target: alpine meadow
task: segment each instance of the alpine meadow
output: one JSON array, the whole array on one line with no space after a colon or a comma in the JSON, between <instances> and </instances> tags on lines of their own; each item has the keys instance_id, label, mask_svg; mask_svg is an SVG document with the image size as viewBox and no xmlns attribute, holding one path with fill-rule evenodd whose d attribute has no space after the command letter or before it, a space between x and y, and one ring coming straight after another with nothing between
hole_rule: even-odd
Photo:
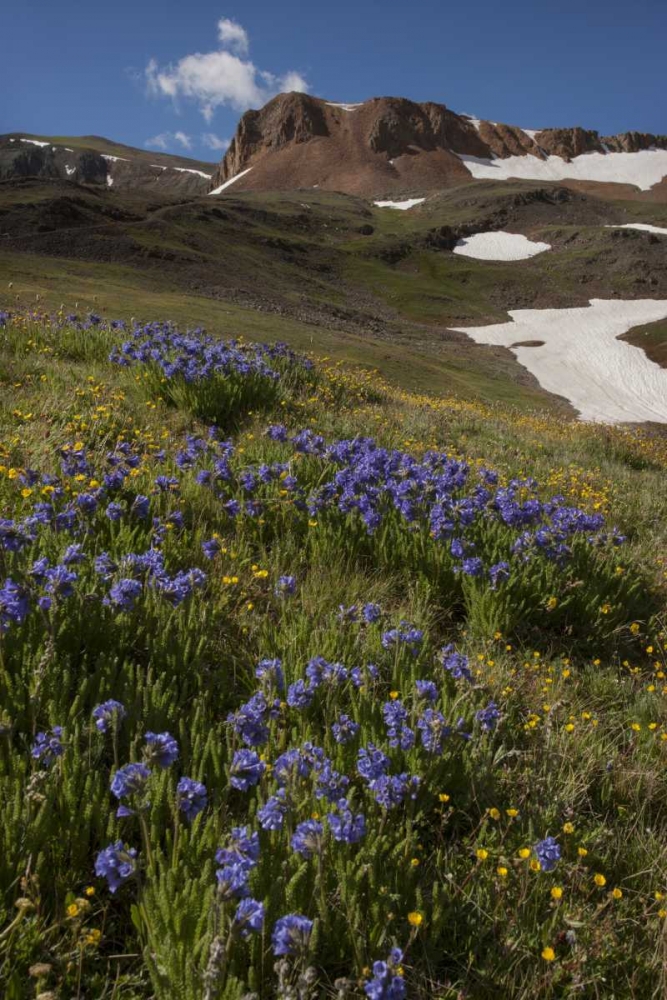
<instances>
[{"instance_id":1,"label":"alpine meadow","mask_svg":"<svg viewBox=\"0 0 667 1000\"><path fill-rule=\"evenodd\" d=\"M418 1L411 16L430 27L395 60L395 5L385 4L371 36L366 7L342 1L325 32L320 12L249 4L241 23L205 2L187 15L147 2L83 20L66 0L55 19L32 17L30 75L15 63L19 40L5 54L19 85L0 142L0 1000L665 1000L667 992L667 147L660 109L636 96L652 66L611 30L615 4L592 3L602 21L546 16L522 0L444 14ZM554 122L598 108L600 131L570 124L538 129L503 123L508 102L528 125L538 99ZM536 30L572 52L573 83L556 95ZM321 97L340 65L342 21L371 42L360 60L350 27L345 44L347 90ZM459 101L463 81L494 121L455 111L440 101L446 84ZM506 51L507 6L532 20L517 52ZM651 6L633 27L647 47L667 23ZM367 96L370 68L385 94L404 86L406 66L415 76L409 97ZM453 43L434 83L430 34L451 38ZM575 72L578 35L590 41L585 88ZM624 65L627 104L614 106L617 66ZM77 67L53 63L52 50L77 52ZM217 49L207 52L203 25L217 21ZM274 53L254 41L261 13ZM457 50L462 23L479 51ZM494 60L523 65L522 84ZM638 110L635 131L622 121L630 100ZM118 31L132 20L119 64ZM28 15L16 8L16 39Z\"/></svg>"}]
</instances>

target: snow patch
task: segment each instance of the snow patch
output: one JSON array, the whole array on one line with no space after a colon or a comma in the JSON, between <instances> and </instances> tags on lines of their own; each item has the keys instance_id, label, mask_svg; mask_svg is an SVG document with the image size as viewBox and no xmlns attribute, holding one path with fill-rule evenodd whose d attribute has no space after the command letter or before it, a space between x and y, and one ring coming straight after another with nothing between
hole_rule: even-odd
<instances>
[{"instance_id":1,"label":"snow patch","mask_svg":"<svg viewBox=\"0 0 667 1000\"><path fill-rule=\"evenodd\" d=\"M604 227L607 228L632 229L667 235L667 228L655 226L650 224L638 223L629 223L631 224L613 225L608 225Z\"/></svg>"},{"instance_id":2,"label":"snow patch","mask_svg":"<svg viewBox=\"0 0 667 1000\"><path fill-rule=\"evenodd\" d=\"M479 132L482 121L475 116L467 114L464 114L461 116L468 120L468 122L474 126L477 131Z\"/></svg>"},{"instance_id":3,"label":"snow patch","mask_svg":"<svg viewBox=\"0 0 667 1000\"><path fill-rule=\"evenodd\" d=\"M217 195L233 184L253 169L250 167L240 172L209 193L209 195Z\"/></svg>"},{"instance_id":4,"label":"snow patch","mask_svg":"<svg viewBox=\"0 0 667 1000\"><path fill-rule=\"evenodd\" d=\"M34 140L23 138L22 137L19 141L30 144L40 147L46 147L50 145L49 142L45 142Z\"/></svg>"},{"instance_id":5,"label":"snow patch","mask_svg":"<svg viewBox=\"0 0 667 1000\"><path fill-rule=\"evenodd\" d=\"M108 161L113 162L123 161L124 162L131 162L130 159L111 155L105 154L101 154L102 158Z\"/></svg>"},{"instance_id":6,"label":"snow patch","mask_svg":"<svg viewBox=\"0 0 667 1000\"><path fill-rule=\"evenodd\" d=\"M511 349L521 364L533 374L545 390L566 397L578 411L582 420L609 423L654 421L667 424L667 370L652 362L642 349L616 339L640 324L654 322L667 318L667 301L646 299L633 301L592 299L587 307L556 309L522 309L509 311L511 321L487 326L452 328L466 334L477 343L500 345ZM514 346L526 341L542 341L540 346Z\"/></svg>"},{"instance_id":7,"label":"snow patch","mask_svg":"<svg viewBox=\"0 0 667 1000\"><path fill-rule=\"evenodd\" d=\"M156 169L160 169L162 171L166 170L167 168L166 166L154 164L150 164L151 167Z\"/></svg>"},{"instance_id":8,"label":"snow patch","mask_svg":"<svg viewBox=\"0 0 667 1000\"><path fill-rule=\"evenodd\" d=\"M107 175L106 182L108 187L112 187L114 182L113 178L109 175Z\"/></svg>"},{"instance_id":9,"label":"snow patch","mask_svg":"<svg viewBox=\"0 0 667 1000\"><path fill-rule=\"evenodd\" d=\"M456 154L468 168L475 179L489 179L504 180L514 178L547 181L559 181L569 179L636 185L640 190L648 190L667 176L667 150L651 148L637 152L623 153L609 153L591 152L575 157L569 162L556 155L548 155L542 161L531 155L493 159L481 158L466 154Z\"/></svg>"},{"instance_id":10,"label":"snow patch","mask_svg":"<svg viewBox=\"0 0 667 1000\"><path fill-rule=\"evenodd\" d=\"M174 167L173 169L179 172L184 172L194 174L206 179L211 179L212 175L205 173L195 169Z\"/></svg>"},{"instance_id":11,"label":"snow patch","mask_svg":"<svg viewBox=\"0 0 667 1000\"><path fill-rule=\"evenodd\" d=\"M423 203L426 199L424 197L420 198L409 199L402 201L393 201L389 200L383 201L374 201L373 204L378 207L402 210L407 210L419 204Z\"/></svg>"},{"instance_id":12,"label":"snow patch","mask_svg":"<svg viewBox=\"0 0 667 1000\"><path fill-rule=\"evenodd\" d=\"M73 175L76 171L76 167L66 164L65 167L66 172L67 176L69 176Z\"/></svg>"},{"instance_id":13,"label":"snow patch","mask_svg":"<svg viewBox=\"0 0 667 1000\"><path fill-rule=\"evenodd\" d=\"M325 102L327 106L335 107L350 112L355 110L362 105L363 102L353 104L349 104L330 102Z\"/></svg>"},{"instance_id":14,"label":"snow patch","mask_svg":"<svg viewBox=\"0 0 667 1000\"><path fill-rule=\"evenodd\" d=\"M529 240L525 235L497 231L490 231L476 234L459 240L453 249L453 253L482 260L510 261L526 259L551 249L551 244Z\"/></svg>"}]
</instances>

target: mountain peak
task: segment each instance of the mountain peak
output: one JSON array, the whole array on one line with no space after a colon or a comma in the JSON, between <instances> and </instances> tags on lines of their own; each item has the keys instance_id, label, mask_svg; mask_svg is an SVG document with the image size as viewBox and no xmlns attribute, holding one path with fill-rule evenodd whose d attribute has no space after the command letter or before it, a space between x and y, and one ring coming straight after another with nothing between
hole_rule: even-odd
<instances>
[{"instance_id":1,"label":"mountain peak","mask_svg":"<svg viewBox=\"0 0 667 1000\"><path fill-rule=\"evenodd\" d=\"M440 102L416 102L403 97L383 96L348 104L296 92L279 94L260 109L246 112L210 186L215 194L236 183L239 190L280 190L316 187L375 198L395 194L423 194L483 177L586 181L629 184L644 190L660 183L667 174L667 138L634 132L602 138L597 131L576 127L533 130L458 114ZM622 158L608 156L614 153L637 154Z\"/></svg>"}]
</instances>

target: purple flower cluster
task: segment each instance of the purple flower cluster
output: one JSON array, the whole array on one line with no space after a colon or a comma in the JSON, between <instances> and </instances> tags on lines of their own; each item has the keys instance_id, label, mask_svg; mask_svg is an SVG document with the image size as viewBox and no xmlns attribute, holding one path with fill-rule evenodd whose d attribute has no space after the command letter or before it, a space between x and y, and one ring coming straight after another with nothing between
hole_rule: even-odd
<instances>
[{"instance_id":1,"label":"purple flower cluster","mask_svg":"<svg viewBox=\"0 0 667 1000\"><path fill-rule=\"evenodd\" d=\"M34 743L31 750L31 755L34 759L39 761L47 767L54 763L56 759L64 754L64 748L62 742L62 733L63 731L61 726L54 726L49 732L41 732L36 735Z\"/></svg>"},{"instance_id":2,"label":"purple flower cluster","mask_svg":"<svg viewBox=\"0 0 667 1000\"><path fill-rule=\"evenodd\" d=\"M131 331L131 338L110 353L110 361L125 367L138 364L157 365L168 380L179 378L188 383L199 382L216 377L240 376L244 378L259 377L277 381L280 373L270 365L274 362L280 361L309 368L310 362L300 359L283 344L267 345L246 345L233 340L226 341L208 336L200 329L181 333L172 323L158 323L136 324Z\"/></svg>"},{"instance_id":3,"label":"purple flower cluster","mask_svg":"<svg viewBox=\"0 0 667 1000\"><path fill-rule=\"evenodd\" d=\"M104 733L108 732L110 728L117 727L122 719L126 716L126 709L120 702L110 699L99 705L94 709L92 715L95 720L95 725L98 731Z\"/></svg>"},{"instance_id":4,"label":"purple flower cluster","mask_svg":"<svg viewBox=\"0 0 667 1000\"><path fill-rule=\"evenodd\" d=\"M137 867L137 849L126 847L120 839L98 853L95 863L95 875L106 878L111 892L115 893L117 889L135 874Z\"/></svg>"},{"instance_id":5,"label":"purple flower cluster","mask_svg":"<svg viewBox=\"0 0 667 1000\"><path fill-rule=\"evenodd\" d=\"M364 984L364 991L371 1000L405 1000L406 990L401 965L403 958L402 950L393 947L387 961L376 961L372 967L372 978Z\"/></svg>"},{"instance_id":6,"label":"purple flower cluster","mask_svg":"<svg viewBox=\"0 0 667 1000\"><path fill-rule=\"evenodd\" d=\"M556 840L553 836L549 836L534 845L534 851L537 858L543 871L548 872L552 871L561 857L561 850Z\"/></svg>"},{"instance_id":7,"label":"purple flower cluster","mask_svg":"<svg viewBox=\"0 0 667 1000\"><path fill-rule=\"evenodd\" d=\"M272 948L275 956L302 956L307 953L313 926L313 921L300 914L289 914L276 921L272 934Z\"/></svg>"}]
</instances>

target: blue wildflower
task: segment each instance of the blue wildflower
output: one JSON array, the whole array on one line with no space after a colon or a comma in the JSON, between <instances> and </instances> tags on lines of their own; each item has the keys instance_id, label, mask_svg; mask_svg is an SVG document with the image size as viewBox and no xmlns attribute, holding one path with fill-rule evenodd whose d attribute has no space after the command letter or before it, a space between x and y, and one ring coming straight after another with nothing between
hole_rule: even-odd
<instances>
[{"instance_id":1,"label":"blue wildflower","mask_svg":"<svg viewBox=\"0 0 667 1000\"><path fill-rule=\"evenodd\" d=\"M420 698L430 702L435 702L438 697L438 691L434 682L426 680L417 680L415 683L416 690L419 697Z\"/></svg>"},{"instance_id":2,"label":"blue wildflower","mask_svg":"<svg viewBox=\"0 0 667 1000\"><path fill-rule=\"evenodd\" d=\"M472 675L468 663L468 658L463 654L457 652L453 644L449 644L440 651L440 659L444 669L448 671L455 680L465 680L472 683Z\"/></svg>"},{"instance_id":3,"label":"blue wildflower","mask_svg":"<svg viewBox=\"0 0 667 1000\"><path fill-rule=\"evenodd\" d=\"M92 717L96 720L95 725L98 731L104 733L108 732L110 726L117 726L126 715L126 710L122 703L112 699L110 699L95 707L92 713Z\"/></svg>"},{"instance_id":4,"label":"blue wildflower","mask_svg":"<svg viewBox=\"0 0 667 1000\"><path fill-rule=\"evenodd\" d=\"M115 522L120 520L124 513L124 509L121 503L113 501L108 504L105 513L108 519Z\"/></svg>"},{"instance_id":5,"label":"blue wildflower","mask_svg":"<svg viewBox=\"0 0 667 1000\"><path fill-rule=\"evenodd\" d=\"M364 991L370 1000L405 1000L406 990L401 968L403 956L399 948L393 949L387 962L377 961L372 966L373 977L364 986Z\"/></svg>"},{"instance_id":6,"label":"blue wildflower","mask_svg":"<svg viewBox=\"0 0 667 1000\"><path fill-rule=\"evenodd\" d=\"M176 793L178 807L184 814L190 822L201 812L207 807L207 789L203 784L187 777L182 777L179 781L177 786Z\"/></svg>"},{"instance_id":7,"label":"blue wildflower","mask_svg":"<svg viewBox=\"0 0 667 1000\"><path fill-rule=\"evenodd\" d=\"M429 753L438 754L442 753L444 740L451 735L451 727L447 724L443 715L439 712L429 707L418 720L417 726L420 731L422 743L424 747Z\"/></svg>"},{"instance_id":8,"label":"blue wildflower","mask_svg":"<svg viewBox=\"0 0 667 1000\"><path fill-rule=\"evenodd\" d=\"M309 707L314 697L314 689L307 687L304 679L300 679L293 684L289 686L287 694L287 704L291 707L297 709L303 709Z\"/></svg>"},{"instance_id":9,"label":"blue wildflower","mask_svg":"<svg viewBox=\"0 0 667 1000\"><path fill-rule=\"evenodd\" d=\"M326 761L319 771L317 777L315 793L317 797L323 797L331 802L335 802L346 795L349 784L349 778L334 769L329 761Z\"/></svg>"},{"instance_id":10,"label":"blue wildflower","mask_svg":"<svg viewBox=\"0 0 667 1000\"><path fill-rule=\"evenodd\" d=\"M369 788L377 803L384 809L389 809L401 804L408 795L411 799L415 799L420 782L419 776L409 776L406 772L398 775L382 775L369 783Z\"/></svg>"},{"instance_id":11,"label":"blue wildflower","mask_svg":"<svg viewBox=\"0 0 667 1000\"><path fill-rule=\"evenodd\" d=\"M323 844L323 826L319 821L313 820L308 820L299 824L296 828L291 840L291 846L293 851L305 858L309 858L321 852Z\"/></svg>"},{"instance_id":12,"label":"blue wildflower","mask_svg":"<svg viewBox=\"0 0 667 1000\"><path fill-rule=\"evenodd\" d=\"M118 566L112 559L107 552L102 552L94 559L94 570L105 582L109 581L117 570Z\"/></svg>"},{"instance_id":13,"label":"blue wildflower","mask_svg":"<svg viewBox=\"0 0 667 1000\"><path fill-rule=\"evenodd\" d=\"M111 588L107 597L104 598L103 603L108 606L113 606L125 611L128 611L133 609L139 596L142 594L143 587L140 581L125 578L115 583Z\"/></svg>"},{"instance_id":14,"label":"blue wildflower","mask_svg":"<svg viewBox=\"0 0 667 1000\"><path fill-rule=\"evenodd\" d=\"M207 559L211 560L221 551L221 544L218 538L213 537L202 542L202 549L204 554Z\"/></svg>"},{"instance_id":15,"label":"blue wildflower","mask_svg":"<svg viewBox=\"0 0 667 1000\"><path fill-rule=\"evenodd\" d=\"M375 603L367 603L362 610L362 615L367 624L371 624L377 621L381 615L381 609L379 605Z\"/></svg>"},{"instance_id":16,"label":"blue wildflower","mask_svg":"<svg viewBox=\"0 0 667 1000\"><path fill-rule=\"evenodd\" d=\"M492 589L496 590L499 584L507 581L510 576L510 564L505 561L490 566L489 573Z\"/></svg>"},{"instance_id":17,"label":"blue wildflower","mask_svg":"<svg viewBox=\"0 0 667 1000\"><path fill-rule=\"evenodd\" d=\"M484 568L482 560L478 557L470 557L463 560L461 567L463 573L468 576L477 577L481 576Z\"/></svg>"},{"instance_id":18,"label":"blue wildflower","mask_svg":"<svg viewBox=\"0 0 667 1000\"><path fill-rule=\"evenodd\" d=\"M327 820L333 836L336 841L352 844L361 840L364 836L366 831L365 818L363 814L353 814L346 800L342 799L338 803L338 812L331 812L327 814Z\"/></svg>"},{"instance_id":19,"label":"blue wildflower","mask_svg":"<svg viewBox=\"0 0 667 1000\"><path fill-rule=\"evenodd\" d=\"M245 791L258 783L264 771L266 766L256 753L250 750L243 749L237 751L233 757L230 772L230 783L236 790Z\"/></svg>"},{"instance_id":20,"label":"blue wildflower","mask_svg":"<svg viewBox=\"0 0 667 1000\"><path fill-rule=\"evenodd\" d=\"M285 790L281 788L275 795L270 797L265 804L258 811L257 815L260 826L265 830L276 830L282 827L287 808L285 801Z\"/></svg>"},{"instance_id":21,"label":"blue wildflower","mask_svg":"<svg viewBox=\"0 0 667 1000\"><path fill-rule=\"evenodd\" d=\"M294 595L296 591L296 580L294 576L288 575L283 575L278 578L274 591L276 597L285 597Z\"/></svg>"},{"instance_id":22,"label":"blue wildflower","mask_svg":"<svg viewBox=\"0 0 667 1000\"><path fill-rule=\"evenodd\" d=\"M218 891L221 901L225 902L235 898L243 898L249 895L248 881L249 877L249 870L242 865L236 863L234 864L227 864L216 870L216 878L218 885Z\"/></svg>"},{"instance_id":23,"label":"blue wildflower","mask_svg":"<svg viewBox=\"0 0 667 1000\"><path fill-rule=\"evenodd\" d=\"M65 565L59 564L46 570L45 575L46 579L45 586L46 592L55 597L68 598L74 595L74 584L77 580L77 574L67 569Z\"/></svg>"},{"instance_id":24,"label":"blue wildflower","mask_svg":"<svg viewBox=\"0 0 667 1000\"><path fill-rule=\"evenodd\" d=\"M147 746L144 749L144 754L148 764L157 764L160 768L165 769L175 762L179 756L179 749L177 741L168 732L160 733L146 732L145 737Z\"/></svg>"},{"instance_id":25,"label":"blue wildflower","mask_svg":"<svg viewBox=\"0 0 667 1000\"><path fill-rule=\"evenodd\" d=\"M282 669L282 661L277 658L273 659L264 659L259 662L255 670L255 674L256 678L263 682L276 687L278 691L282 691L284 687L284 677Z\"/></svg>"},{"instance_id":26,"label":"blue wildflower","mask_svg":"<svg viewBox=\"0 0 667 1000\"><path fill-rule=\"evenodd\" d=\"M28 598L24 590L10 579L6 579L0 591L0 633L6 632L12 623L21 624L29 612L29 603Z\"/></svg>"},{"instance_id":27,"label":"blue wildflower","mask_svg":"<svg viewBox=\"0 0 667 1000\"><path fill-rule=\"evenodd\" d=\"M476 718L484 732L490 732L494 730L500 717L500 712L496 705L492 700L484 709L479 710L476 714Z\"/></svg>"},{"instance_id":28,"label":"blue wildflower","mask_svg":"<svg viewBox=\"0 0 667 1000\"><path fill-rule=\"evenodd\" d=\"M82 550L82 545L78 543L68 546L62 558L62 564L65 566L81 564L85 561L85 555Z\"/></svg>"},{"instance_id":29,"label":"blue wildflower","mask_svg":"<svg viewBox=\"0 0 667 1000\"><path fill-rule=\"evenodd\" d=\"M276 921L272 934L272 943L274 955L278 957L285 955L305 955L308 949L314 922L300 914L289 914Z\"/></svg>"},{"instance_id":30,"label":"blue wildflower","mask_svg":"<svg viewBox=\"0 0 667 1000\"><path fill-rule=\"evenodd\" d=\"M259 859L260 851L259 834L255 831L251 832L248 826L232 827L226 846L216 851L216 861L221 864L240 864L248 869L255 867Z\"/></svg>"},{"instance_id":31,"label":"blue wildflower","mask_svg":"<svg viewBox=\"0 0 667 1000\"><path fill-rule=\"evenodd\" d=\"M367 748L361 748L358 753L357 770L361 777L370 782L386 774L390 764L390 759L377 747L370 743Z\"/></svg>"},{"instance_id":32,"label":"blue wildflower","mask_svg":"<svg viewBox=\"0 0 667 1000\"><path fill-rule=\"evenodd\" d=\"M561 849L554 837L549 836L534 845L534 851L543 871L548 872L552 871L561 857Z\"/></svg>"},{"instance_id":33,"label":"blue wildflower","mask_svg":"<svg viewBox=\"0 0 667 1000\"><path fill-rule=\"evenodd\" d=\"M302 752L297 747L286 751L277 758L274 763L273 773L279 784L287 784L297 778L304 778L308 776L310 772L310 764Z\"/></svg>"},{"instance_id":34,"label":"blue wildflower","mask_svg":"<svg viewBox=\"0 0 667 1000\"><path fill-rule=\"evenodd\" d=\"M111 792L117 799L134 798L138 809L133 809L124 805L119 806L116 815L122 817L134 815L136 811L145 809L148 803L142 800L146 792L147 783L151 773L148 767L142 763L130 763L119 769L113 776L110 785Z\"/></svg>"},{"instance_id":35,"label":"blue wildflower","mask_svg":"<svg viewBox=\"0 0 667 1000\"><path fill-rule=\"evenodd\" d=\"M51 765L56 759L64 754L64 749L61 738L63 730L61 726L56 726L47 732L41 732L36 735L34 743L31 750L31 755L34 759L39 760L47 767Z\"/></svg>"},{"instance_id":36,"label":"blue wildflower","mask_svg":"<svg viewBox=\"0 0 667 1000\"><path fill-rule=\"evenodd\" d=\"M264 910L264 905L260 902L249 897L247 897L240 902L235 913L233 923L234 927L243 938L248 937L251 932L258 932L262 930L265 915Z\"/></svg>"},{"instance_id":37,"label":"blue wildflower","mask_svg":"<svg viewBox=\"0 0 667 1000\"><path fill-rule=\"evenodd\" d=\"M331 728L335 741L340 744L346 744L355 738L358 733L360 728L359 724L355 722L346 714L342 714L337 721L332 724Z\"/></svg>"},{"instance_id":38,"label":"blue wildflower","mask_svg":"<svg viewBox=\"0 0 667 1000\"><path fill-rule=\"evenodd\" d=\"M136 868L137 849L126 847L120 839L98 853L95 862L95 875L106 878L111 893L115 893L119 887L135 874Z\"/></svg>"}]
</instances>

